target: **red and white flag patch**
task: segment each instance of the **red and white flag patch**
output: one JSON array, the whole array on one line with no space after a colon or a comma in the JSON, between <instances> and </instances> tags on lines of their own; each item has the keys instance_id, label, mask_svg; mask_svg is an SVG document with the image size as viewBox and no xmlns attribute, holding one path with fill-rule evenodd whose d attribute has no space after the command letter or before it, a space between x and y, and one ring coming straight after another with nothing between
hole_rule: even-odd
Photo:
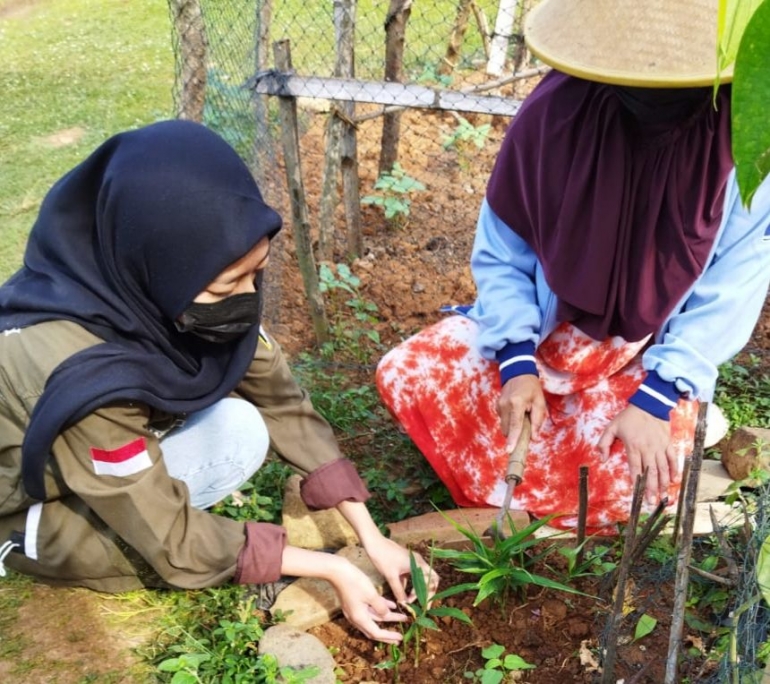
<instances>
[{"instance_id":1,"label":"red and white flag patch","mask_svg":"<svg viewBox=\"0 0 770 684\"><path fill-rule=\"evenodd\" d=\"M152 466L152 461L147 450L145 438L141 437L120 447L110 450L91 447L90 451L94 467L95 473L99 475L109 475L123 477L135 474Z\"/></svg>"}]
</instances>

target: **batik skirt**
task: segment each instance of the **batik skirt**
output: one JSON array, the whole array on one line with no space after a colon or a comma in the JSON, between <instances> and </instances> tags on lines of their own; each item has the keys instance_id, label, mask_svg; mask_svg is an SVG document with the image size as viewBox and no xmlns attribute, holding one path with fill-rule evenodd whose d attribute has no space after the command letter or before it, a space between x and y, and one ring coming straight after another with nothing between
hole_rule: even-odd
<instances>
[{"instance_id":1,"label":"batik skirt","mask_svg":"<svg viewBox=\"0 0 770 684\"><path fill-rule=\"evenodd\" d=\"M640 358L647 341L628 343L617 337L597 343L569 324L562 324L538 346L536 360L549 414L536 437L530 443L522 482L515 489L510 509L527 511L536 517L556 515L551 524L564 529L577 527L580 467L588 467L588 496L587 525L590 533L616 533L617 523L628 520L633 492L624 445L616 439L606 462L601 458L597 443L608 425L626 405L645 377ZM496 407L501 389L497 363L481 357L475 344L478 328L475 322L462 316L451 316L411 337L385 355L377 367L377 389L393 417L419 448L459 506L501 506L505 495L508 454ZM698 406L696 401L681 400L671 413L672 445L681 466L692 450ZM668 493L669 508L675 508L680 484L672 484Z\"/></svg>"}]
</instances>

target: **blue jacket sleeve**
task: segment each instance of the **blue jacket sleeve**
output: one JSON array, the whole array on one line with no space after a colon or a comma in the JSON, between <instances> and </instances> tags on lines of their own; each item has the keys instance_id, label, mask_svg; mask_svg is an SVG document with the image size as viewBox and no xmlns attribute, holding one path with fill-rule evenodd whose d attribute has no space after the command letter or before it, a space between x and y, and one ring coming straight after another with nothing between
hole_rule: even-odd
<instances>
[{"instance_id":1,"label":"blue jacket sleeve","mask_svg":"<svg viewBox=\"0 0 770 684\"><path fill-rule=\"evenodd\" d=\"M534 355L541 328L541 312L538 303L536 280L537 258L527 244L495 214L484 199L480 212L471 258L471 268L477 288L477 300L468 315L478 323L480 328L478 342L481 355L486 358L497 360L500 364L501 379L503 383L512 377L526 373L537 374Z\"/></svg>"},{"instance_id":2,"label":"blue jacket sleeve","mask_svg":"<svg viewBox=\"0 0 770 684\"><path fill-rule=\"evenodd\" d=\"M681 395L707 401L712 400L718 372L717 367L737 354L747 343L761 313L770 281L770 179L766 180L756 192L749 211L742 205L733 171L728 182L722 228L707 268L656 337L655 343L647 349L642 362L649 376L631 402L644 407L645 397L657 394L670 400Z\"/></svg>"}]
</instances>

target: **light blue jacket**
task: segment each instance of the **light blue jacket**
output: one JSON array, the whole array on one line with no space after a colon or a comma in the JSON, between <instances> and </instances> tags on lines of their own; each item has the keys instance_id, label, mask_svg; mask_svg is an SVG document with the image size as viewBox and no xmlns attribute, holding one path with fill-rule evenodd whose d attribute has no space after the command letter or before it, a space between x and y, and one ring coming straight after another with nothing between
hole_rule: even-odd
<instances>
[{"instance_id":1,"label":"light blue jacket","mask_svg":"<svg viewBox=\"0 0 770 684\"><path fill-rule=\"evenodd\" d=\"M667 419L669 411L680 396L709 401L713 398L718 366L738 353L748 341L761 312L770 285L770 179L766 179L753 198L750 211L742 206L733 170L728 180L723 217L706 269L674 310L642 357L647 378L631 402L659 417ZM485 200L480 212L471 260L472 271L477 287L477 301L466 314L480 325L478 343L483 357L499 361L502 382L517 375L536 372L533 355L537 345L556 327L557 299L546 282L541 265L528 245L495 214Z\"/></svg>"}]
</instances>

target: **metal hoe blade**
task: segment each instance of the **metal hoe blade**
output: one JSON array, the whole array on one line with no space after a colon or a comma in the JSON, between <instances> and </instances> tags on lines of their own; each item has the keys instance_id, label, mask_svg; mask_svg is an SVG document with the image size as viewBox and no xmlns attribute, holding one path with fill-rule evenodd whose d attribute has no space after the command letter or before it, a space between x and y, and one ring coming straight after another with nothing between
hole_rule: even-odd
<instances>
[{"instance_id":1,"label":"metal hoe blade","mask_svg":"<svg viewBox=\"0 0 770 684\"><path fill-rule=\"evenodd\" d=\"M505 478L507 485L505 496L499 512L491 528L487 531L490 536L494 536L502 540L506 536L503 530L505 521L507 517L515 486L521 482L525 466L531 434L531 423L528 413L524 418L521 431L517 443L509 456L508 465Z\"/></svg>"}]
</instances>

